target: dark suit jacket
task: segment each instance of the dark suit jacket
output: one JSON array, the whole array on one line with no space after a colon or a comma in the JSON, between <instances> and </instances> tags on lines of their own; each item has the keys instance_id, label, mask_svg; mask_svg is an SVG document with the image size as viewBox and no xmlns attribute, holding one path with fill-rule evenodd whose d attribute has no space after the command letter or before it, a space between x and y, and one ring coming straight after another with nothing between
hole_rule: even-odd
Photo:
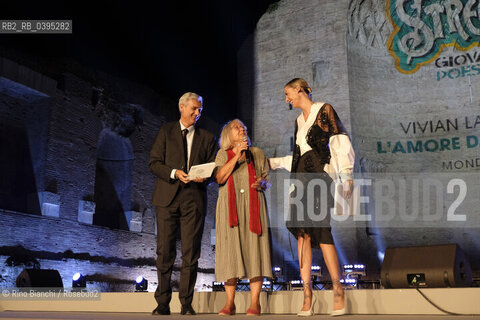
<instances>
[{"instance_id":1,"label":"dark suit jacket","mask_svg":"<svg viewBox=\"0 0 480 320\"><path fill-rule=\"evenodd\" d=\"M180 169L185 171L184 164L183 143L180 124L178 120L166 124L161 127L154 143L150 154L149 167L150 171L157 176L153 197L153 205L164 207L169 206L178 191L181 182L177 179L171 179L170 176L172 169ZM216 141L214 135L208 131L200 128L196 126L192 143L189 167L199 164L215 161L216 147ZM194 192L195 200L203 201L206 195L206 187L207 183L200 183L190 182L187 187L199 192Z\"/></svg>"}]
</instances>

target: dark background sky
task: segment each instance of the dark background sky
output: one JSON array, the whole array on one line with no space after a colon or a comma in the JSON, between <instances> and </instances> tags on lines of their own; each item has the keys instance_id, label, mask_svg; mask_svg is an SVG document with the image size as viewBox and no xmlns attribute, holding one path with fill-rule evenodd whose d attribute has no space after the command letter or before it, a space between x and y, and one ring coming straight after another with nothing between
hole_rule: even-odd
<instances>
[{"instance_id":1,"label":"dark background sky","mask_svg":"<svg viewBox=\"0 0 480 320\"><path fill-rule=\"evenodd\" d=\"M36 57L54 59L66 58L78 61L81 65L99 70L146 85L162 95L175 100L185 91L194 91L204 96L206 108L222 111L222 117L215 117L220 121L231 118L238 115L237 105L238 90L237 85L237 51L248 35L253 33L258 20L271 4L277 1L271 0L137 1L85 1L10 1L1 5L0 19L73 19L73 35L29 35L25 34L9 35L0 35L0 46L16 49Z\"/></svg>"}]
</instances>

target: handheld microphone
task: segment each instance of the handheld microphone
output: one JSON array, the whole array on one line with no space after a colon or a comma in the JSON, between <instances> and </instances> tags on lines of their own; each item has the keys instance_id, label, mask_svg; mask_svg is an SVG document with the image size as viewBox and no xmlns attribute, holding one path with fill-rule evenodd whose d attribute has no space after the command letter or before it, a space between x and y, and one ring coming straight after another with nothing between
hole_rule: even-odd
<instances>
[{"instance_id":1,"label":"handheld microphone","mask_svg":"<svg viewBox=\"0 0 480 320\"><path fill-rule=\"evenodd\" d=\"M245 154L245 158L248 165L251 161L251 154L248 148L248 146L246 150L241 150L243 151L241 152ZM244 136L242 140L243 142L248 141L248 137L246 136Z\"/></svg>"}]
</instances>

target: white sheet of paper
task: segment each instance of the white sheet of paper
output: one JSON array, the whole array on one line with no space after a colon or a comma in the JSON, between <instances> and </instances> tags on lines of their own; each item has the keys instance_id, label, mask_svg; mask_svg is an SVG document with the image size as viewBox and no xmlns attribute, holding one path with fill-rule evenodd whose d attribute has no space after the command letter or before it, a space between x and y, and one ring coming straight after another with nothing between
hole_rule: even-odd
<instances>
[{"instance_id":1,"label":"white sheet of paper","mask_svg":"<svg viewBox=\"0 0 480 320\"><path fill-rule=\"evenodd\" d=\"M212 162L203 164L197 165L195 165L191 167L188 173L188 179L192 180L196 178L209 178L212 174L213 171L215 167L215 162Z\"/></svg>"}]
</instances>

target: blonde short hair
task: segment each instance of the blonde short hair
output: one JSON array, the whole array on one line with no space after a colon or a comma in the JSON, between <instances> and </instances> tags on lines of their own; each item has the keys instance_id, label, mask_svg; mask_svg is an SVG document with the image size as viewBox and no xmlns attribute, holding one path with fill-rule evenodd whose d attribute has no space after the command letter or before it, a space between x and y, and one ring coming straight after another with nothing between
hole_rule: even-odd
<instances>
[{"instance_id":1,"label":"blonde short hair","mask_svg":"<svg viewBox=\"0 0 480 320\"><path fill-rule=\"evenodd\" d=\"M186 104L188 100L193 99L199 101L202 105L203 108L203 100L202 96L192 92L185 92L180 98L178 104L178 105L180 109L180 105L184 105Z\"/></svg>"},{"instance_id":2,"label":"blonde short hair","mask_svg":"<svg viewBox=\"0 0 480 320\"><path fill-rule=\"evenodd\" d=\"M227 150L233 148L233 145L230 138L230 134L232 127L234 123L239 123L247 130L246 126L244 124L241 120L237 119L233 119L225 124L222 129L219 142L219 147L224 150ZM248 141L248 145L250 145L250 139L247 134Z\"/></svg>"}]
</instances>

